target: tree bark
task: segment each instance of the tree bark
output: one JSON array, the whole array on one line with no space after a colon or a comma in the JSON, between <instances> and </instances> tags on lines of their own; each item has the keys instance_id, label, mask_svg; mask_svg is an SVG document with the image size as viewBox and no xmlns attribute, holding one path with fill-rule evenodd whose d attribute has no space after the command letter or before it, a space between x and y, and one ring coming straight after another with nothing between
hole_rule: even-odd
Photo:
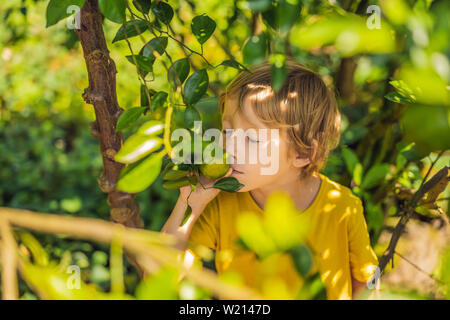
<instances>
[{"instance_id":1,"label":"tree bark","mask_svg":"<svg viewBox=\"0 0 450 320\"><path fill-rule=\"evenodd\" d=\"M351 104L355 103L354 84L354 75L357 65L353 57L342 58L337 75L336 88L338 92L340 97L344 99Z\"/></svg>"},{"instance_id":2,"label":"tree bark","mask_svg":"<svg viewBox=\"0 0 450 320\"><path fill-rule=\"evenodd\" d=\"M114 156L122 146L123 142L122 134L115 131L117 120L123 111L118 104L116 90L116 69L114 61L110 58L104 35L102 24L102 15L99 9L97 0L87 0L81 10L80 29L74 29L80 40L86 63L89 81L89 85L83 93L83 97L86 102L94 106L96 121L91 124L91 132L99 141L104 166L102 174L97 180L101 190L108 195L107 202L111 209L110 216L112 221L123 224L129 227L143 227L143 223L140 217L139 207L135 200L136 194L125 193L115 190L116 185L120 172L125 165L114 161Z\"/></svg>"}]
</instances>

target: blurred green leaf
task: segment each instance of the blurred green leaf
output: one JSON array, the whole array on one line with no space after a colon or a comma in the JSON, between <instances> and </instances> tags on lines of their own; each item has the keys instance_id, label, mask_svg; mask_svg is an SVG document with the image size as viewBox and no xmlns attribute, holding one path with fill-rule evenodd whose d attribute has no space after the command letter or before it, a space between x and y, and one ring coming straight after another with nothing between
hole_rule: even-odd
<instances>
[{"instance_id":1,"label":"blurred green leaf","mask_svg":"<svg viewBox=\"0 0 450 320\"><path fill-rule=\"evenodd\" d=\"M127 139L121 148L117 153L114 158L115 161L128 164L135 162L141 159L152 152L158 149L162 144L162 139L158 137L149 136L137 134L134 134Z\"/></svg>"},{"instance_id":2,"label":"blurred green leaf","mask_svg":"<svg viewBox=\"0 0 450 320\"><path fill-rule=\"evenodd\" d=\"M243 51L244 63L247 65L256 65L261 63L265 60L267 47L267 37L263 34L253 36L248 40L244 46Z\"/></svg>"},{"instance_id":3,"label":"blurred green leaf","mask_svg":"<svg viewBox=\"0 0 450 320\"><path fill-rule=\"evenodd\" d=\"M164 267L154 274L150 275L141 282L138 286L135 293L137 299L142 300L173 300L178 299L178 272L176 269L168 267Z\"/></svg>"},{"instance_id":4,"label":"blurred green leaf","mask_svg":"<svg viewBox=\"0 0 450 320\"><path fill-rule=\"evenodd\" d=\"M285 82L287 76L287 72L285 64L285 56L282 54L275 54L271 56L270 61L271 65L272 81L272 86L275 91L279 91Z\"/></svg>"},{"instance_id":5,"label":"blurred green leaf","mask_svg":"<svg viewBox=\"0 0 450 320\"><path fill-rule=\"evenodd\" d=\"M169 24L173 17L174 13L172 8L168 3L161 1L157 1L159 2L153 2L151 5L151 9L154 14L159 20L165 24Z\"/></svg>"},{"instance_id":6,"label":"blurred green leaf","mask_svg":"<svg viewBox=\"0 0 450 320\"><path fill-rule=\"evenodd\" d=\"M393 52L395 48L394 32L391 30L386 22L381 21L382 28L378 29L368 29L366 23L366 19L357 15L347 13L346 15L341 15L333 14L321 16L316 19L310 19L310 21L294 27L290 34L290 41L301 48L309 50L309 49L318 48L328 45L334 45L340 54L345 57L352 56L359 53L382 53Z\"/></svg>"},{"instance_id":7,"label":"blurred green leaf","mask_svg":"<svg viewBox=\"0 0 450 320\"><path fill-rule=\"evenodd\" d=\"M131 165L132 167L127 170L121 169L125 172L119 176L119 180L117 184L117 190L130 193L136 193L140 192L144 190L152 184L159 174L161 169L162 161L162 153L154 153L147 157L136 163Z\"/></svg>"},{"instance_id":8,"label":"blurred green leaf","mask_svg":"<svg viewBox=\"0 0 450 320\"><path fill-rule=\"evenodd\" d=\"M405 135L405 139L410 142L415 142L419 154L425 155L431 152L450 148L450 139L443 139L443 137L450 137L450 131L448 109L443 106L429 106L417 104L413 104L408 106L401 120L402 129Z\"/></svg>"},{"instance_id":9,"label":"blurred green leaf","mask_svg":"<svg viewBox=\"0 0 450 320\"><path fill-rule=\"evenodd\" d=\"M305 277L310 271L312 267L313 263L313 259L312 255L310 251L305 245L301 244L297 246L292 248L288 251L292 258L294 265L301 276Z\"/></svg>"},{"instance_id":10,"label":"blurred green leaf","mask_svg":"<svg viewBox=\"0 0 450 320\"><path fill-rule=\"evenodd\" d=\"M377 164L370 168L369 170L364 176L362 183L360 187L363 189L369 189L376 186L377 185L382 182L382 181L389 172L390 170L389 165L385 163L381 164Z\"/></svg>"},{"instance_id":11,"label":"blurred green leaf","mask_svg":"<svg viewBox=\"0 0 450 320\"><path fill-rule=\"evenodd\" d=\"M98 3L100 10L105 17L111 21L117 23L121 24L125 22L126 17L125 12L127 3L126 0L99 0Z\"/></svg>"}]
</instances>

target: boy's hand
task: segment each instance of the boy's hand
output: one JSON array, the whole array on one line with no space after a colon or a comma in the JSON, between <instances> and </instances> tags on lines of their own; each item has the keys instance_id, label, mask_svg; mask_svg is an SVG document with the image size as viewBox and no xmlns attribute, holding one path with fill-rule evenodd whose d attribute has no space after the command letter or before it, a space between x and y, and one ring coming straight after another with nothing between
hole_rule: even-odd
<instances>
[{"instance_id":1,"label":"boy's hand","mask_svg":"<svg viewBox=\"0 0 450 320\"><path fill-rule=\"evenodd\" d=\"M233 169L230 167L226 174L222 177L218 179L214 180L206 178L202 175L199 176L199 181L194 192L189 185L180 188L180 194L179 199L190 205L192 209L192 214L197 218L200 216L207 204L215 198L221 190L212 187L216 181L231 175Z\"/></svg>"}]
</instances>

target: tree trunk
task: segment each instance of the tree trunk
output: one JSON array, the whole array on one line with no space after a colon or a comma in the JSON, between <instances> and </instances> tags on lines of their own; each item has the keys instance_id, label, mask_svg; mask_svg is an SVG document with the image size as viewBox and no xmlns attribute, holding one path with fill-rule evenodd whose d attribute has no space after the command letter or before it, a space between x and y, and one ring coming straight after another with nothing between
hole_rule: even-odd
<instances>
[{"instance_id":1,"label":"tree trunk","mask_svg":"<svg viewBox=\"0 0 450 320\"><path fill-rule=\"evenodd\" d=\"M123 110L118 106L116 91L116 69L114 61L110 58L104 35L102 24L102 15L98 6L97 0L87 0L81 10L80 29L75 29L81 43L86 63L89 81L89 85L83 93L83 97L86 102L94 106L96 121L91 124L91 133L98 138L104 166L103 172L98 179L99 188L108 195L107 202L111 208L110 217L112 221L123 224L129 227L144 227L140 218L139 207L135 200L136 194L120 192L115 190L119 174L124 165L113 160L114 156L122 146L123 142L122 134L115 131L117 120Z\"/></svg>"},{"instance_id":2,"label":"tree trunk","mask_svg":"<svg viewBox=\"0 0 450 320\"><path fill-rule=\"evenodd\" d=\"M339 94L339 96L350 104L352 104L355 102L354 85L354 75L357 65L353 57L342 58L337 75L336 88Z\"/></svg>"}]
</instances>

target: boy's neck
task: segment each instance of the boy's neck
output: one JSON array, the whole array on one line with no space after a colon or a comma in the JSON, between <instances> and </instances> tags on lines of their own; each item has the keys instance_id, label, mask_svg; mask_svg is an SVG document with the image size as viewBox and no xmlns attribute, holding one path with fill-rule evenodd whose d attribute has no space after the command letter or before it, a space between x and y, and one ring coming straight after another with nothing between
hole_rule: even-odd
<instances>
[{"instance_id":1,"label":"boy's neck","mask_svg":"<svg viewBox=\"0 0 450 320\"><path fill-rule=\"evenodd\" d=\"M313 173L312 175L304 179L293 179L291 178L276 184L272 184L267 186L250 191L250 194L258 206L262 209L264 209L266 201L270 194L276 191L284 191L289 195L294 202L296 209L303 211L311 205L317 196L322 182L318 173Z\"/></svg>"}]
</instances>

